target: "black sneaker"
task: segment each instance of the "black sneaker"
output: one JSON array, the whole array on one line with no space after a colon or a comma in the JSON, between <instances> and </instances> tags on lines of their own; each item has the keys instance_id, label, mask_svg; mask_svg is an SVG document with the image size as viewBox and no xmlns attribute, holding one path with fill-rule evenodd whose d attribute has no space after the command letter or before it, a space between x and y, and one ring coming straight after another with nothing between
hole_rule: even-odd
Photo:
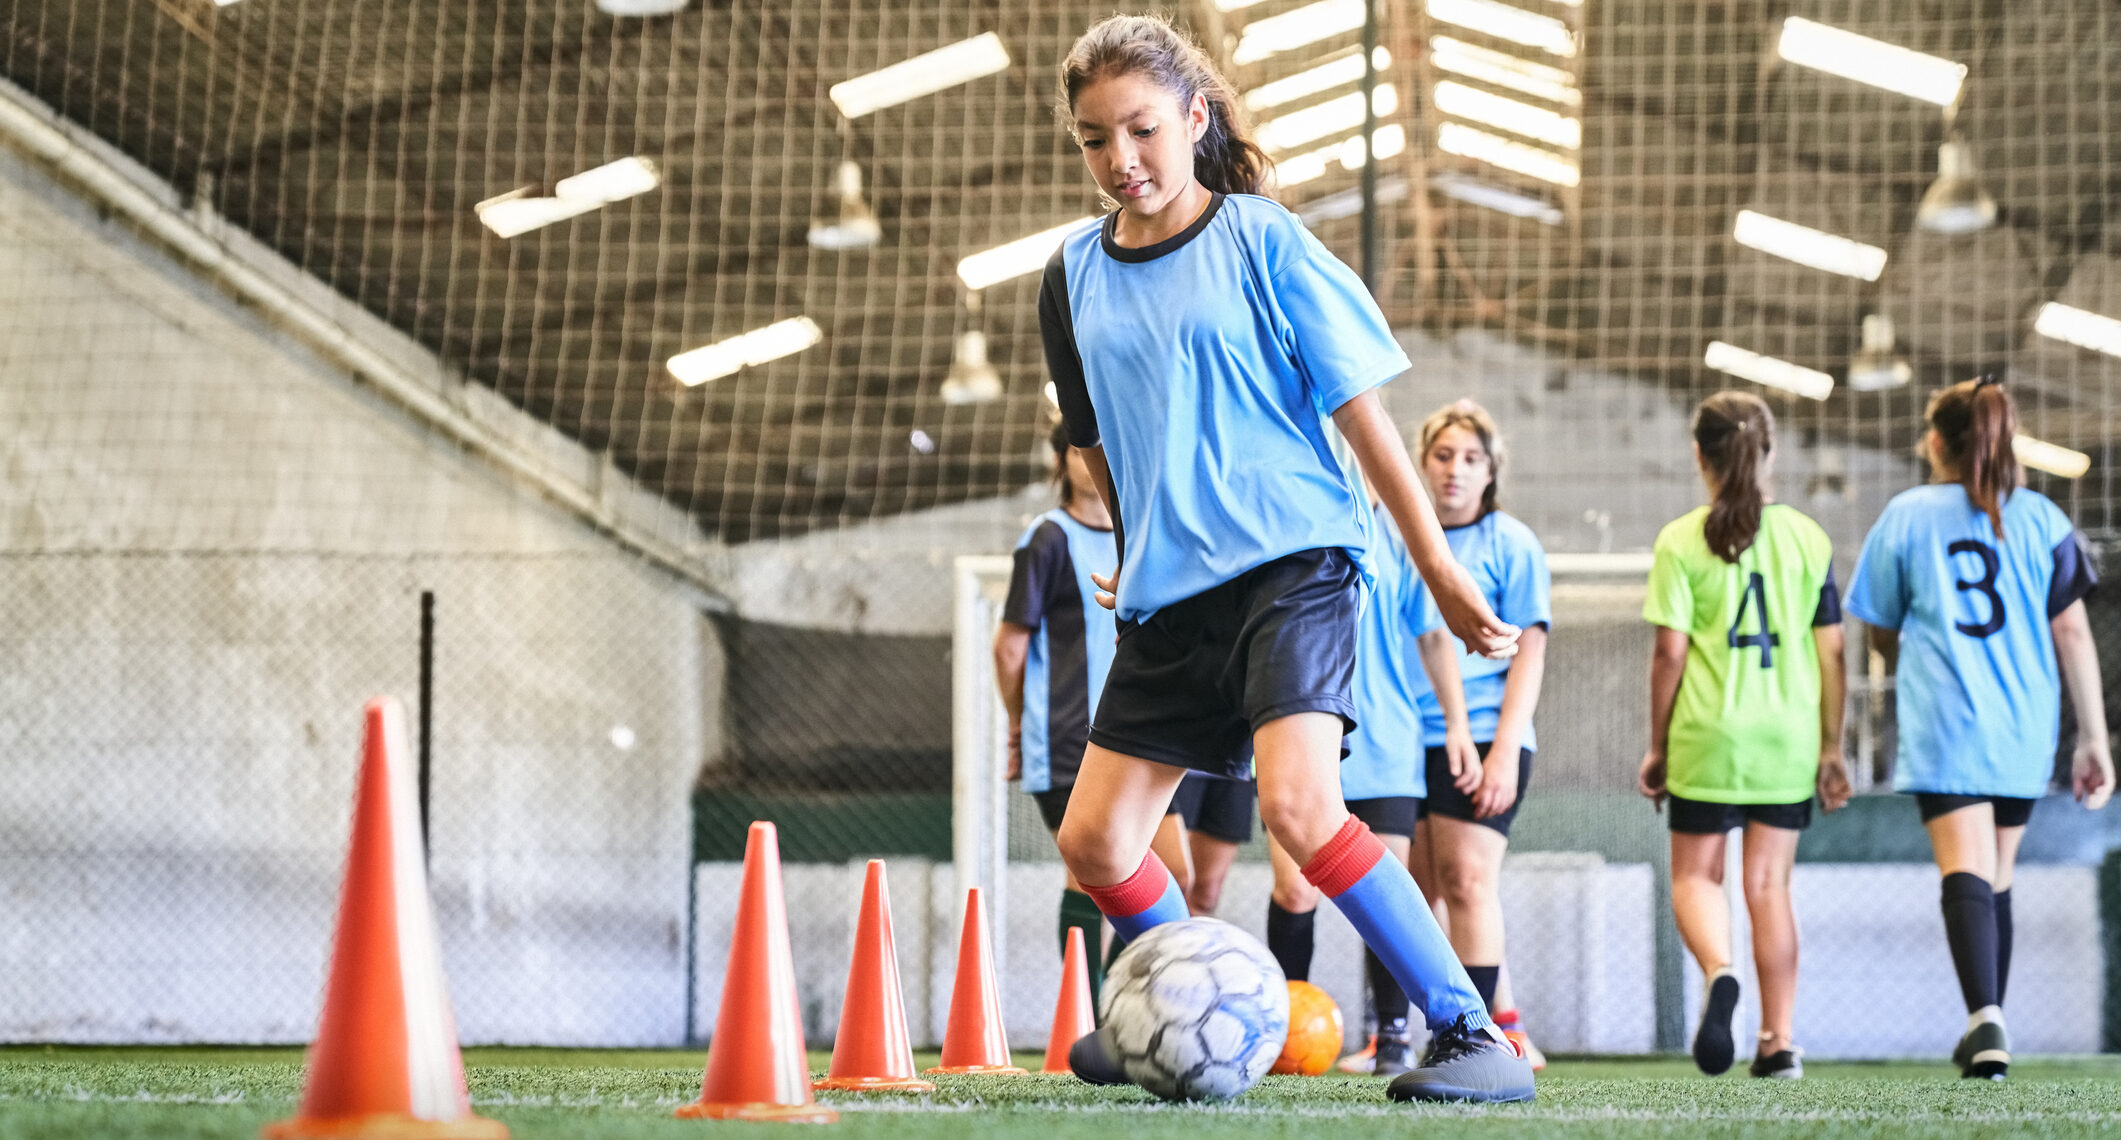
<instances>
[{"instance_id":1,"label":"black sneaker","mask_svg":"<svg viewBox=\"0 0 2121 1140\"><path fill-rule=\"evenodd\" d=\"M1963 1078L1974 1078L2000 1081L2006 1079L2010 1058L2007 1033L2003 1025L1993 1022L1982 1022L1971 1029L1963 1036L1953 1053L1953 1062L1959 1066Z\"/></svg>"},{"instance_id":2,"label":"black sneaker","mask_svg":"<svg viewBox=\"0 0 2121 1140\"><path fill-rule=\"evenodd\" d=\"M1070 1068L1078 1078L1091 1085L1115 1085L1131 1083L1117 1059L1116 1051L1108 1037L1112 1030L1108 1025L1080 1038L1069 1048L1068 1059Z\"/></svg>"},{"instance_id":3,"label":"black sneaker","mask_svg":"<svg viewBox=\"0 0 2121 1140\"><path fill-rule=\"evenodd\" d=\"M1472 1025L1470 1013L1439 1029L1432 1039L1426 1063L1393 1079L1387 1087L1388 1097L1401 1101L1442 1101L1488 1103L1527 1101L1534 1099L1534 1077L1529 1064L1490 1024Z\"/></svg>"},{"instance_id":4,"label":"black sneaker","mask_svg":"<svg viewBox=\"0 0 2121 1140\"><path fill-rule=\"evenodd\" d=\"M1699 1069L1707 1075L1719 1075L1729 1070L1735 1060L1735 1048L1732 1032L1732 1022L1740 996L1740 985L1735 976L1725 973L1717 975L1711 982L1692 1047L1692 1055Z\"/></svg>"},{"instance_id":5,"label":"black sneaker","mask_svg":"<svg viewBox=\"0 0 2121 1140\"><path fill-rule=\"evenodd\" d=\"M1410 1071L1415 1067L1409 1056L1412 1051L1410 1026L1405 1019L1399 1019L1380 1028L1375 1040L1373 1074L1379 1076L1396 1076Z\"/></svg>"},{"instance_id":6,"label":"black sneaker","mask_svg":"<svg viewBox=\"0 0 2121 1140\"><path fill-rule=\"evenodd\" d=\"M1802 1050L1793 1047L1767 1054L1758 1054L1748 1068L1751 1077L1790 1080L1802 1079L1803 1074L1801 1062Z\"/></svg>"}]
</instances>

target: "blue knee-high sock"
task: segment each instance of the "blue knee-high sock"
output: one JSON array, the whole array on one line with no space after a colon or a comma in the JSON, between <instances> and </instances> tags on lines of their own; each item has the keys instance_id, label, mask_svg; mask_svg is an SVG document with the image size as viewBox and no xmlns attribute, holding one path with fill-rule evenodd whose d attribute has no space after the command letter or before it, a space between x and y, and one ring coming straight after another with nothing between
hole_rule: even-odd
<instances>
[{"instance_id":1,"label":"blue knee-high sock","mask_svg":"<svg viewBox=\"0 0 2121 1140\"><path fill-rule=\"evenodd\" d=\"M1304 876L1334 902L1424 1015L1432 1031L1463 1017L1473 1029L1492 1024L1484 1003L1405 866L1388 856L1386 848L1361 821L1352 817L1303 869Z\"/></svg>"},{"instance_id":2,"label":"blue knee-high sock","mask_svg":"<svg viewBox=\"0 0 2121 1140\"><path fill-rule=\"evenodd\" d=\"M1152 853L1145 857L1139 868L1123 882L1108 886L1084 885L1084 890L1108 919L1120 939L1131 942L1156 925L1189 917L1186 901L1175 879L1161 861Z\"/></svg>"}]
</instances>

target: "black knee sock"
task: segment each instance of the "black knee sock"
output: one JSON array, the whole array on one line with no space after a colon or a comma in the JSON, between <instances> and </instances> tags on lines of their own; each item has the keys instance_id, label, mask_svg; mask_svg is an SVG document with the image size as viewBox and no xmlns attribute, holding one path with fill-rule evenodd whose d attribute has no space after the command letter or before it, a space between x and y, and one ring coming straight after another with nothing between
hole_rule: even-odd
<instances>
[{"instance_id":1,"label":"black knee sock","mask_svg":"<svg viewBox=\"0 0 2121 1140\"><path fill-rule=\"evenodd\" d=\"M1997 932L1996 1001L1999 1006L2003 1004L2007 992L2013 940L2013 921L2010 888L1992 893Z\"/></svg>"},{"instance_id":2,"label":"black knee sock","mask_svg":"<svg viewBox=\"0 0 2121 1140\"><path fill-rule=\"evenodd\" d=\"M1315 911L1289 912L1270 900L1267 918L1267 946L1280 965L1287 979L1291 981L1307 981L1313 953Z\"/></svg>"},{"instance_id":3,"label":"black knee sock","mask_svg":"<svg viewBox=\"0 0 2121 1140\"><path fill-rule=\"evenodd\" d=\"M1083 892L1064 890L1059 907L1059 933L1061 948L1064 956L1070 928L1079 928L1083 931L1085 958L1093 1009L1097 1007L1104 971L1100 951L1103 916L1090 896Z\"/></svg>"},{"instance_id":4,"label":"black knee sock","mask_svg":"<svg viewBox=\"0 0 2121 1140\"><path fill-rule=\"evenodd\" d=\"M1996 899L1988 881L1972 873L1955 872L1942 877L1941 902L1948 942L1969 1014L1998 1003L1998 931Z\"/></svg>"},{"instance_id":5,"label":"black knee sock","mask_svg":"<svg viewBox=\"0 0 2121 1140\"><path fill-rule=\"evenodd\" d=\"M1376 954L1365 947L1366 970L1376 1014L1378 1031L1381 1035L1387 1033L1404 1034L1407 1030L1407 1023L1410 1007L1409 999L1397 981Z\"/></svg>"},{"instance_id":6,"label":"black knee sock","mask_svg":"<svg viewBox=\"0 0 2121 1140\"><path fill-rule=\"evenodd\" d=\"M1499 981L1500 965L1491 966L1465 966L1466 970L1482 1000L1485 1007L1491 1014L1495 1006L1495 995Z\"/></svg>"}]
</instances>

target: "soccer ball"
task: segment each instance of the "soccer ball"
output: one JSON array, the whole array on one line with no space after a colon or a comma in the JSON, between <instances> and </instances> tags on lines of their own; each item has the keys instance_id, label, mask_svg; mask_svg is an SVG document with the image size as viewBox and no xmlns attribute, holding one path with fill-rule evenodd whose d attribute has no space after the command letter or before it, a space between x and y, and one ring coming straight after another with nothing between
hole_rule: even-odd
<instances>
[{"instance_id":1,"label":"soccer ball","mask_svg":"<svg viewBox=\"0 0 2121 1140\"><path fill-rule=\"evenodd\" d=\"M1308 981L1290 981L1288 985L1290 1004L1289 1028L1284 1046L1271 1071L1275 1073L1314 1076L1323 1074L1340 1054L1344 1041L1343 1018L1337 1004L1328 993Z\"/></svg>"},{"instance_id":2,"label":"soccer ball","mask_svg":"<svg viewBox=\"0 0 2121 1140\"><path fill-rule=\"evenodd\" d=\"M1256 1084L1278 1057L1288 1028L1289 993L1280 967L1256 938L1225 922L1210 918L1192 918L1156 926L1128 945L1109 970L1102 993L1103 1017L1127 1079L1165 1100L1218 1100L1237 1096Z\"/></svg>"}]
</instances>

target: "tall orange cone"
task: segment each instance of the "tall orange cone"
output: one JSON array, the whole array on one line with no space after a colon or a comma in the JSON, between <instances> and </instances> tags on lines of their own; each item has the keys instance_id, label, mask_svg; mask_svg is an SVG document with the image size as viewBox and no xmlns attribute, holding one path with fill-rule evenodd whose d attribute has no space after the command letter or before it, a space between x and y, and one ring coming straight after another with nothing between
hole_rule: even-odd
<instances>
[{"instance_id":1,"label":"tall orange cone","mask_svg":"<svg viewBox=\"0 0 2121 1140\"><path fill-rule=\"evenodd\" d=\"M775 825L761 821L750 824L739 903L714 1035L711 1041L700 1100L676 1109L680 1118L826 1123L838 1120L838 1113L813 1101L795 985Z\"/></svg>"},{"instance_id":2,"label":"tall orange cone","mask_svg":"<svg viewBox=\"0 0 2121 1140\"><path fill-rule=\"evenodd\" d=\"M1010 1063L995 971L989 946L979 887L968 888L955 980L940 1065L924 1072L932 1074L1023 1074L1027 1071Z\"/></svg>"},{"instance_id":3,"label":"tall orange cone","mask_svg":"<svg viewBox=\"0 0 2121 1140\"><path fill-rule=\"evenodd\" d=\"M1085 945L1082 927L1070 927L1064 955L1063 976L1042 1073L1072 1073L1068 1058L1069 1049L1077 1040L1095 1031L1095 1015L1091 1000Z\"/></svg>"},{"instance_id":4,"label":"tall orange cone","mask_svg":"<svg viewBox=\"0 0 2121 1140\"><path fill-rule=\"evenodd\" d=\"M472 1114L428 896L415 784L402 708L391 698L376 698L365 706L363 758L355 796L352 832L325 1001L317 1038L310 1049L304 1094L295 1118L266 1126L261 1133L272 1140L320 1138L387 1138L395 1140L506 1140L506 1126Z\"/></svg>"},{"instance_id":5,"label":"tall orange cone","mask_svg":"<svg viewBox=\"0 0 2121 1140\"><path fill-rule=\"evenodd\" d=\"M829 1075L814 1084L817 1089L864 1091L932 1091L936 1086L916 1076L904 1009L883 860L868 861L864 893L860 906L855 943Z\"/></svg>"}]
</instances>

